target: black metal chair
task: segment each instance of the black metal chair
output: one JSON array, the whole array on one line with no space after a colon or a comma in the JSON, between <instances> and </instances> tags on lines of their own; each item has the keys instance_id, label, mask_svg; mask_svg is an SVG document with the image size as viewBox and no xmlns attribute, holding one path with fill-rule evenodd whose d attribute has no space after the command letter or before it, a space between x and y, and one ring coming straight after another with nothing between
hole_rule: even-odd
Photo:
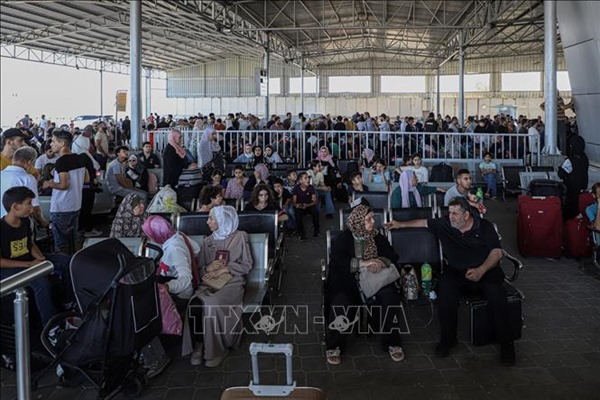
<instances>
[{"instance_id":1,"label":"black metal chair","mask_svg":"<svg viewBox=\"0 0 600 400\"><path fill-rule=\"evenodd\" d=\"M426 219L435 217L435 207L421 207L419 208L394 208L389 210L390 220L401 221L407 221L417 219Z\"/></svg>"},{"instance_id":2,"label":"black metal chair","mask_svg":"<svg viewBox=\"0 0 600 400\"><path fill-rule=\"evenodd\" d=\"M364 192L357 196L354 192L352 198L353 202L358 196L368 201L370 207L374 209L377 208L381 208L387 210L390 208L390 197L388 192Z\"/></svg>"},{"instance_id":3,"label":"black metal chair","mask_svg":"<svg viewBox=\"0 0 600 400\"><path fill-rule=\"evenodd\" d=\"M519 173L522 172L526 172L526 166L501 166L502 175L503 191L504 194L508 193L509 194L517 195L521 194L520 180Z\"/></svg>"},{"instance_id":4,"label":"black metal chair","mask_svg":"<svg viewBox=\"0 0 600 400\"><path fill-rule=\"evenodd\" d=\"M208 236L212 234L212 232L209 228L207 224L208 217L209 213L204 213L194 212L192 213L183 213L175 215L175 226L176 230L181 232L189 236L198 235L204 235Z\"/></svg>"}]
</instances>

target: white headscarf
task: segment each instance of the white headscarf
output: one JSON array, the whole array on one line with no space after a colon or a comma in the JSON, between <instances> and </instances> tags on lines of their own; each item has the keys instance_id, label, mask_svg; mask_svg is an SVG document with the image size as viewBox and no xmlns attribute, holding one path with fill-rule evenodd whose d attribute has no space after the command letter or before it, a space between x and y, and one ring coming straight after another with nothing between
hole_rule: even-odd
<instances>
[{"instance_id":1,"label":"white headscarf","mask_svg":"<svg viewBox=\"0 0 600 400\"><path fill-rule=\"evenodd\" d=\"M236 231L238 227L239 219L236 211L234 207L225 205L227 206L219 206L212 208L210 212L216 221L218 226L217 230L213 231L212 235L214 239L219 240L224 240L234 232Z\"/></svg>"},{"instance_id":2,"label":"white headscarf","mask_svg":"<svg viewBox=\"0 0 600 400\"><path fill-rule=\"evenodd\" d=\"M93 166L95 170L100 170L100 165L92 156L89 152L90 143L90 139L82 134L80 134L73 142L71 146L73 153L80 154L85 154L91 159Z\"/></svg>"},{"instance_id":3,"label":"white headscarf","mask_svg":"<svg viewBox=\"0 0 600 400\"><path fill-rule=\"evenodd\" d=\"M213 157L213 152L217 152L221 149L218 143L210 140L210 136L216 131L211 127L207 127L204 131L201 139L198 146L198 163L200 168L212 161Z\"/></svg>"}]
</instances>

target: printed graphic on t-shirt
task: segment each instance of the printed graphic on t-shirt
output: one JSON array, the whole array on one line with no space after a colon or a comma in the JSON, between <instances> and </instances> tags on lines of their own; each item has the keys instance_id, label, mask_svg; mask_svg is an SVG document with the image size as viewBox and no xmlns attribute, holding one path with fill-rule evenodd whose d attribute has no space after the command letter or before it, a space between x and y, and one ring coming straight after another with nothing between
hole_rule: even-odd
<instances>
[{"instance_id":1,"label":"printed graphic on t-shirt","mask_svg":"<svg viewBox=\"0 0 600 400\"><path fill-rule=\"evenodd\" d=\"M28 251L27 241L28 239L29 238L25 237L20 239L11 241L10 244L10 258L13 259L17 258L26 254L28 254L29 250Z\"/></svg>"}]
</instances>

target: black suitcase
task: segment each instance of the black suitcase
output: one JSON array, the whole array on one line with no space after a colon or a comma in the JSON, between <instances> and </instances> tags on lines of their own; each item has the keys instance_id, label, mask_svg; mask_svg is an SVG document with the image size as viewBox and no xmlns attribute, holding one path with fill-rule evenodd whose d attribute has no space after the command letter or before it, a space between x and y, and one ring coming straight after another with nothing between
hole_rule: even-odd
<instances>
[{"instance_id":1,"label":"black suitcase","mask_svg":"<svg viewBox=\"0 0 600 400\"><path fill-rule=\"evenodd\" d=\"M442 162L432 167L430 176L429 177L429 182L454 182L453 174L453 170L451 166L446 164Z\"/></svg>"},{"instance_id":2,"label":"black suitcase","mask_svg":"<svg viewBox=\"0 0 600 400\"><path fill-rule=\"evenodd\" d=\"M481 346L493 343L497 343L494 333L493 325L487 300L483 299L470 302L471 330L471 343L476 346ZM511 327L512 340L516 340L521 337L522 329L522 298L516 291L508 292L509 323Z\"/></svg>"},{"instance_id":3,"label":"black suitcase","mask_svg":"<svg viewBox=\"0 0 600 400\"><path fill-rule=\"evenodd\" d=\"M560 182L552 180L542 179L535 179L530 182L527 192L527 195L535 197L544 197L557 196L563 201L566 190L564 184Z\"/></svg>"}]
</instances>

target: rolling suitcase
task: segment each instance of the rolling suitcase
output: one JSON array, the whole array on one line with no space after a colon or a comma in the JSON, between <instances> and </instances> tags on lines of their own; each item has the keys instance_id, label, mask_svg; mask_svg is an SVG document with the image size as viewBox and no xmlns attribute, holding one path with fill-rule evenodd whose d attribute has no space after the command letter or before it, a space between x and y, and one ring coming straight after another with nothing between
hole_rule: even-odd
<instances>
[{"instance_id":1,"label":"rolling suitcase","mask_svg":"<svg viewBox=\"0 0 600 400\"><path fill-rule=\"evenodd\" d=\"M252 373L253 377L248 387L235 387L226 389L221 396L221 400L241 400L262 398L266 398L275 400L280 399L301 400L322 400L326 399L326 395L321 389L309 387L296 387L296 383L292 377L292 364L293 344L280 344L250 343L250 351L252 363ZM286 385L261 385L259 377L258 356L259 353L284 354L286 358Z\"/></svg>"},{"instance_id":2,"label":"rolling suitcase","mask_svg":"<svg viewBox=\"0 0 600 400\"><path fill-rule=\"evenodd\" d=\"M471 343L476 346L481 346L493 343L497 343L494 333L493 325L487 300L483 299L470 302L471 328ZM507 296L509 312L509 324L511 328L511 339L516 340L520 338L522 334L522 300L520 295L513 289L509 286Z\"/></svg>"},{"instance_id":3,"label":"rolling suitcase","mask_svg":"<svg viewBox=\"0 0 600 400\"><path fill-rule=\"evenodd\" d=\"M563 202L566 190L564 184L561 182L552 180L544 179L535 179L530 182L527 192L527 195L532 196L540 196L547 197L554 196L559 197Z\"/></svg>"},{"instance_id":4,"label":"rolling suitcase","mask_svg":"<svg viewBox=\"0 0 600 400\"><path fill-rule=\"evenodd\" d=\"M591 238L591 231L589 227L590 221L584 216L581 218L575 217L565 222L565 246L568 253L571 257L579 258L582 257L589 257L592 253L592 246L590 242Z\"/></svg>"},{"instance_id":5,"label":"rolling suitcase","mask_svg":"<svg viewBox=\"0 0 600 400\"><path fill-rule=\"evenodd\" d=\"M561 201L559 197L534 197L521 195L518 200L517 240L520 253L524 256L551 257L559 258L561 255L563 237L562 232L563 225L562 218Z\"/></svg>"}]
</instances>

